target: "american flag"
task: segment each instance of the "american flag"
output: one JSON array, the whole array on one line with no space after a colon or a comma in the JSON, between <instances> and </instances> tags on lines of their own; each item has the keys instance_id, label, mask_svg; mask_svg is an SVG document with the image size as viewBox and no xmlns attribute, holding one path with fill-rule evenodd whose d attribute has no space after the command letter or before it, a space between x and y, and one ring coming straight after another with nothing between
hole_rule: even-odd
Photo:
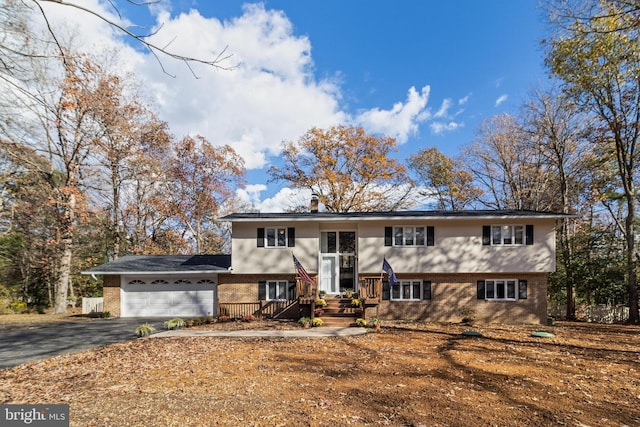
<instances>
[{"instance_id":1,"label":"american flag","mask_svg":"<svg viewBox=\"0 0 640 427\"><path fill-rule=\"evenodd\" d=\"M303 282L308 283L311 285L315 285L315 280L309 275L301 264L296 257L292 254L295 267L299 276L302 278Z\"/></svg>"}]
</instances>

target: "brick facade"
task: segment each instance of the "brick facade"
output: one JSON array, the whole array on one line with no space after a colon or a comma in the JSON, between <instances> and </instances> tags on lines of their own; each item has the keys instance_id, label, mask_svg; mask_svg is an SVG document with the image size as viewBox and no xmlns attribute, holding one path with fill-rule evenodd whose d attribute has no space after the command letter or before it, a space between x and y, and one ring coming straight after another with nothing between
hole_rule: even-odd
<instances>
[{"instance_id":1,"label":"brick facade","mask_svg":"<svg viewBox=\"0 0 640 427\"><path fill-rule=\"evenodd\" d=\"M458 274L436 275L411 275L411 279L431 280L431 300L425 301L395 301L383 300L379 307L367 310L367 316L377 316L383 319L396 320L407 320L445 322L461 322L464 310L474 312L476 323L544 324L547 318L546 307L547 281L547 273L542 274ZM494 279L508 279L527 280L527 299L522 299L515 301L489 301L477 298L477 280ZM398 280L404 279L400 274Z\"/></svg>"},{"instance_id":2,"label":"brick facade","mask_svg":"<svg viewBox=\"0 0 640 427\"><path fill-rule=\"evenodd\" d=\"M120 317L120 291L121 293L120 284L120 275L105 275L103 279L103 311L109 312L111 317Z\"/></svg>"}]
</instances>

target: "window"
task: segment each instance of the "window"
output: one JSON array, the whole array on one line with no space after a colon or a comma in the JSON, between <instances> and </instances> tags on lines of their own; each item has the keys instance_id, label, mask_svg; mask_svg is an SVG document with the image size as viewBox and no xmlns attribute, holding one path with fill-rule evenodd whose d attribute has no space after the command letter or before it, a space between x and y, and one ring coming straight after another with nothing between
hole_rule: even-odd
<instances>
[{"instance_id":1,"label":"window","mask_svg":"<svg viewBox=\"0 0 640 427\"><path fill-rule=\"evenodd\" d=\"M291 300L296 299L295 282L290 282L286 280L273 280L269 281L259 282L259 300L266 300L276 301L280 300Z\"/></svg>"},{"instance_id":2,"label":"window","mask_svg":"<svg viewBox=\"0 0 640 427\"><path fill-rule=\"evenodd\" d=\"M127 283L129 285L145 285L146 283L145 281L141 280L132 280Z\"/></svg>"},{"instance_id":3,"label":"window","mask_svg":"<svg viewBox=\"0 0 640 427\"><path fill-rule=\"evenodd\" d=\"M396 226L394 227L385 227L385 246L434 246L434 226Z\"/></svg>"},{"instance_id":4,"label":"window","mask_svg":"<svg viewBox=\"0 0 640 427\"><path fill-rule=\"evenodd\" d=\"M483 245L504 246L508 246L533 245L533 225L492 225L490 226L483 226Z\"/></svg>"},{"instance_id":5,"label":"window","mask_svg":"<svg viewBox=\"0 0 640 427\"><path fill-rule=\"evenodd\" d=\"M431 299L431 281L411 280L401 280L395 285L390 287L390 300L410 301L429 300Z\"/></svg>"},{"instance_id":6,"label":"window","mask_svg":"<svg viewBox=\"0 0 640 427\"><path fill-rule=\"evenodd\" d=\"M193 283L190 280L186 279L179 279L175 281L174 284L179 285L187 285Z\"/></svg>"},{"instance_id":7,"label":"window","mask_svg":"<svg viewBox=\"0 0 640 427\"><path fill-rule=\"evenodd\" d=\"M514 226L508 225L504 225L500 226L491 226L492 239L491 244L494 245L523 245L523 226L519 225Z\"/></svg>"},{"instance_id":8,"label":"window","mask_svg":"<svg viewBox=\"0 0 640 427\"><path fill-rule=\"evenodd\" d=\"M482 280L477 283L477 299L494 300L501 300L514 301L518 299L527 299L527 281L523 280L519 281L514 279L490 279L488 280Z\"/></svg>"},{"instance_id":9,"label":"window","mask_svg":"<svg viewBox=\"0 0 640 427\"><path fill-rule=\"evenodd\" d=\"M279 227L272 227L268 228L257 228L257 247L278 248L291 247L295 246L295 228Z\"/></svg>"},{"instance_id":10,"label":"window","mask_svg":"<svg viewBox=\"0 0 640 427\"><path fill-rule=\"evenodd\" d=\"M208 279L202 279L198 281L197 284L202 284L213 285L216 283L212 280Z\"/></svg>"},{"instance_id":11,"label":"window","mask_svg":"<svg viewBox=\"0 0 640 427\"><path fill-rule=\"evenodd\" d=\"M169 284L168 281L167 281L163 279L156 279L151 282L152 285L167 285Z\"/></svg>"}]
</instances>

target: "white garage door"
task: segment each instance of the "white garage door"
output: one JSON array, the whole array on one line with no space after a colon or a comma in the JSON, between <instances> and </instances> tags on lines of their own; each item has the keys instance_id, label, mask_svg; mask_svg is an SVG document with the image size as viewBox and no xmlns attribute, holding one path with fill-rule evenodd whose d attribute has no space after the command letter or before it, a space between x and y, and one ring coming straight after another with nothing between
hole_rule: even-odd
<instances>
[{"instance_id":1,"label":"white garage door","mask_svg":"<svg viewBox=\"0 0 640 427\"><path fill-rule=\"evenodd\" d=\"M212 278L192 279L138 278L124 278L121 289L121 317L190 317L214 315L215 299L215 282Z\"/></svg>"}]
</instances>

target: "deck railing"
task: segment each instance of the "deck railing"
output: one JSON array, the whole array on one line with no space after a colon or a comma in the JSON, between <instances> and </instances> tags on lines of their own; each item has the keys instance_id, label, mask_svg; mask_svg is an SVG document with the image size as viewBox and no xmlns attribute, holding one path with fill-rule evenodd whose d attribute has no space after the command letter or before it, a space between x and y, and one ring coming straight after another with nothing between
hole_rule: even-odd
<instances>
[{"instance_id":1,"label":"deck railing","mask_svg":"<svg viewBox=\"0 0 640 427\"><path fill-rule=\"evenodd\" d=\"M218 316L227 316L231 318L243 318L249 315L253 316L258 319L262 319L265 317L274 318L291 306L296 301L291 300L281 301L264 301L239 303L218 303Z\"/></svg>"},{"instance_id":2,"label":"deck railing","mask_svg":"<svg viewBox=\"0 0 640 427\"><path fill-rule=\"evenodd\" d=\"M296 294L298 298L307 299L316 299L318 290L317 282L312 285L303 281L300 277L296 277Z\"/></svg>"},{"instance_id":3,"label":"deck railing","mask_svg":"<svg viewBox=\"0 0 640 427\"><path fill-rule=\"evenodd\" d=\"M374 299L380 301L382 296L382 280L380 276L361 276L359 280L359 284L358 291L360 299L365 300L370 299Z\"/></svg>"}]
</instances>

